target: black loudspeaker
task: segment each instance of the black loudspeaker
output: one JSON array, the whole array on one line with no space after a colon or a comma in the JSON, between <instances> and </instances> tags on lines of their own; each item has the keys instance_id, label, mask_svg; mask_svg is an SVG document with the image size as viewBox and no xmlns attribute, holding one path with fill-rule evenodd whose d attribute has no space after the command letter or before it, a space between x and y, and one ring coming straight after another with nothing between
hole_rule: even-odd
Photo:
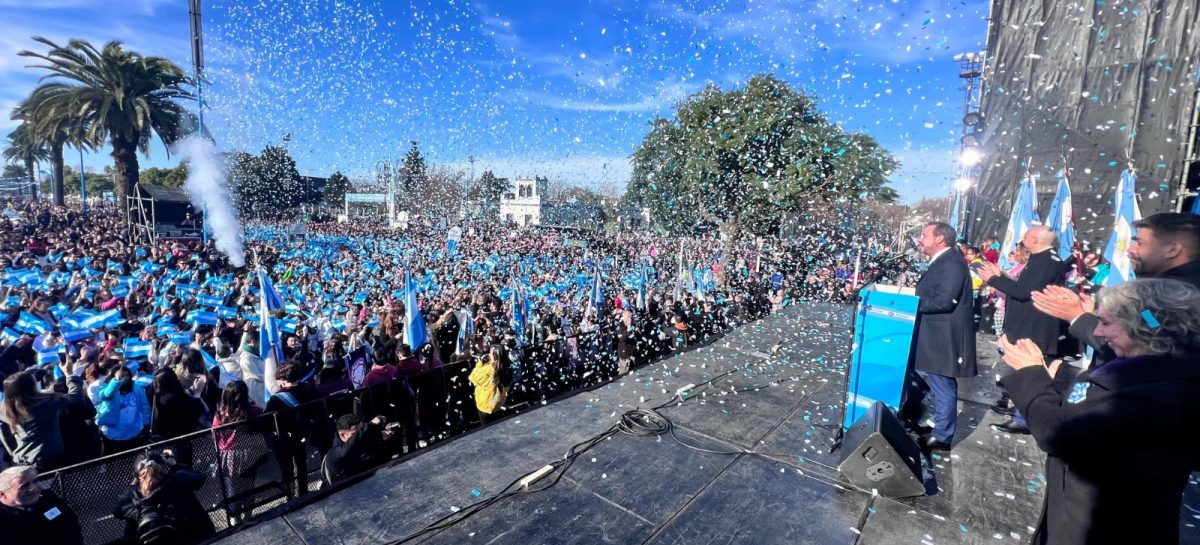
<instances>
[{"instance_id":1,"label":"black loudspeaker","mask_svg":"<svg viewBox=\"0 0 1200 545\"><path fill-rule=\"evenodd\" d=\"M885 404L877 401L871 407L868 412L856 421L845 435L843 445L844 455L837 468L854 485L867 490L876 489L881 496L896 498L925 495L925 487L921 477L920 448L907 433L897 418Z\"/></svg>"}]
</instances>

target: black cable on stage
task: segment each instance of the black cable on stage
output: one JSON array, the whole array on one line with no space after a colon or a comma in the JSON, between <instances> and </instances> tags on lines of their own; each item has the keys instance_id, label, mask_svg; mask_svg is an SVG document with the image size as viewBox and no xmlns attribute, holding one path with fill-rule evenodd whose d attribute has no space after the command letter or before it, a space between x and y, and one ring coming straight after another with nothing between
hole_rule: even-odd
<instances>
[{"instance_id":1,"label":"black cable on stage","mask_svg":"<svg viewBox=\"0 0 1200 545\"><path fill-rule=\"evenodd\" d=\"M499 502L520 494L544 491L558 484L575 461L582 455L604 441L619 433L639 437L653 437L669 434L674 441L683 447L702 452L720 455L755 455L775 461L777 457L796 458L794 454L756 452L747 449L723 451L707 449L686 443L677 436L672 421L659 411L665 408L681 404L703 392L719 380L739 371L739 367L715 376L686 390L693 395L686 395L684 390L679 391L661 405L647 409L633 409L621 414L617 423L599 434L571 446L562 459L549 464L537 472L524 475L510 483L494 496L442 517L420 530L396 541L392 541L388 545L400 545L421 537L456 525ZM536 478L523 488L514 488L524 480L546 469L555 476L543 486L533 487L541 477ZM737 393L757 390L800 378L793 377L765 385L731 390Z\"/></svg>"}]
</instances>

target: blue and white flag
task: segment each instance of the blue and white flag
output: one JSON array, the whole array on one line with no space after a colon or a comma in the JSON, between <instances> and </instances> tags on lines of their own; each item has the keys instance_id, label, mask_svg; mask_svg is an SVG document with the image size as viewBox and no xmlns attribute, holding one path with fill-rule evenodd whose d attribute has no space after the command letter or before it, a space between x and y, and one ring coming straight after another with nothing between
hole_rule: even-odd
<instances>
[{"instance_id":1,"label":"blue and white flag","mask_svg":"<svg viewBox=\"0 0 1200 545\"><path fill-rule=\"evenodd\" d=\"M93 336L91 332L85 329L86 330L79 330L63 331L62 333L63 339L67 342L75 342L89 338Z\"/></svg>"},{"instance_id":2,"label":"blue and white flag","mask_svg":"<svg viewBox=\"0 0 1200 545\"><path fill-rule=\"evenodd\" d=\"M14 329L24 333L39 335L46 333L50 330L50 326L44 321L22 310L18 320L14 325Z\"/></svg>"},{"instance_id":3,"label":"blue and white flag","mask_svg":"<svg viewBox=\"0 0 1200 545\"><path fill-rule=\"evenodd\" d=\"M109 323L120 318L120 313L118 309L112 309L90 316L85 317L79 320L78 324L80 329L98 329L102 328Z\"/></svg>"},{"instance_id":4,"label":"blue and white flag","mask_svg":"<svg viewBox=\"0 0 1200 545\"><path fill-rule=\"evenodd\" d=\"M1025 233L1033 226L1040 223L1037 211L1036 188L1032 175L1021 180L1018 192L1013 204L1009 222L999 256L1001 269L1006 271L1015 267L1017 263L1009 261L1008 256L1021 240ZM953 244L952 240L947 242Z\"/></svg>"},{"instance_id":5,"label":"blue and white flag","mask_svg":"<svg viewBox=\"0 0 1200 545\"><path fill-rule=\"evenodd\" d=\"M37 361L39 365L52 364L58 364L61 360L59 354L59 347L55 346L56 347L50 347L44 350L37 351Z\"/></svg>"},{"instance_id":6,"label":"blue and white flag","mask_svg":"<svg viewBox=\"0 0 1200 545\"><path fill-rule=\"evenodd\" d=\"M215 295L202 293L197 295L197 302L199 306L208 307L217 307L222 305L223 301L222 297Z\"/></svg>"},{"instance_id":7,"label":"blue and white flag","mask_svg":"<svg viewBox=\"0 0 1200 545\"><path fill-rule=\"evenodd\" d=\"M130 291L127 285L121 284L117 284L119 285L112 286L109 290L111 294L114 298L124 298L128 297Z\"/></svg>"},{"instance_id":8,"label":"blue and white flag","mask_svg":"<svg viewBox=\"0 0 1200 545\"><path fill-rule=\"evenodd\" d=\"M418 352L420 346L428 342L428 334L424 318L417 304L416 286L407 272L405 277L406 291L404 304L405 308L404 327L406 344L410 346L414 353Z\"/></svg>"},{"instance_id":9,"label":"blue and white flag","mask_svg":"<svg viewBox=\"0 0 1200 545\"><path fill-rule=\"evenodd\" d=\"M595 319L595 323L600 323L603 321L604 301L602 276L598 265L594 271L594 276L591 289L589 296L589 307L594 310Z\"/></svg>"},{"instance_id":10,"label":"blue and white flag","mask_svg":"<svg viewBox=\"0 0 1200 545\"><path fill-rule=\"evenodd\" d=\"M1075 234L1072 199L1067 170L1062 170L1057 175L1059 183L1057 192L1047 217L1047 227L1058 236L1059 245L1057 249L1059 257L1066 260L1073 252L1075 245Z\"/></svg>"},{"instance_id":11,"label":"blue and white flag","mask_svg":"<svg viewBox=\"0 0 1200 545\"><path fill-rule=\"evenodd\" d=\"M1134 236L1133 223L1141 219L1140 209L1136 197L1136 174L1126 169L1122 174L1114 200L1114 227L1103 256L1110 264L1110 270L1103 283L1106 286L1116 285L1135 278L1127 252Z\"/></svg>"},{"instance_id":12,"label":"blue and white flag","mask_svg":"<svg viewBox=\"0 0 1200 545\"><path fill-rule=\"evenodd\" d=\"M646 271L646 264L644 261L641 265L639 273L640 275L640 281L637 293L637 305L640 310L645 311L647 308L648 303L647 292L648 286L647 288L648 281Z\"/></svg>"},{"instance_id":13,"label":"blue and white flag","mask_svg":"<svg viewBox=\"0 0 1200 545\"><path fill-rule=\"evenodd\" d=\"M216 325L218 321L218 317L217 313L210 311L193 310L188 315L187 320L195 325Z\"/></svg>"},{"instance_id":14,"label":"blue and white flag","mask_svg":"<svg viewBox=\"0 0 1200 545\"><path fill-rule=\"evenodd\" d=\"M963 232L961 224L960 226L960 213L962 192L955 190L949 217L948 222L955 229L956 233L960 234Z\"/></svg>"},{"instance_id":15,"label":"blue and white flag","mask_svg":"<svg viewBox=\"0 0 1200 545\"><path fill-rule=\"evenodd\" d=\"M475 334L475 322L469 308L462 308L455 312L459 325L459 329L456 341L456 346L455 355L461 355L466 353L466 339L470 336Z\"/></svg>"},{"instance_id":16,"label":"blue and white flag","mask_svg":"<svg viewBox=\"0 0 1200 545\"><path fill-rule=\"evenodd\" d=\"M6 327L0 332L0 340L2 340L9 344L14 343L21 338L21 333Z\"/></svg>"},{"instance_id":17,"label":"blue and white flag","mask_svg":"<svg viewBox=\"0 0 1200 545\"><path fill-rule=\"evenodd\" d=\"M281 338L278 326L272 314L275 310L284 307L284 302L274 288L264 270L260 268L257 273L260 286L259 295L260 299L258 315L259 321L260 341L259 346L264 364L264 382L267 392L267 398L279 391L276 375L278 365L283 359Z\"/></svg>"},{"instance_id":18,"label":"blue and white flag","mask_svg":"<svg viewBox=\"0 0 1200 545\"><path fill-rule=\"evenodd\" d=\"M152 349L152 343L149 341L142 341L136 338L127 338L124 343L123 350L123 355L126 360L142 359L148 357Z\"/></svg>"},{"instance_id":19,"label":"blue and white flag","mask_svg":"<svg viewBox=\"0 0 1200 545\"><path fill-rule=\"evenodd\" d=\"M1194 214L1200 215L1200 194L1198 194L1194 197L1191 209L1191 213Z\"/></svg>"},{"instance_id":20,"label":"blue and white flag","mask_svg":"<svg viewBox=\"0 0 1200 545\"><path fill-rule=\"evenodd\" d=\"M514 331L515 340L518 346L523 346L527 344L526 325L527 321L526 316L527 307L526 300L523 290L515 278L512 281L511 299L512 315L511 325Z\"/></svg>"}]
</instances>

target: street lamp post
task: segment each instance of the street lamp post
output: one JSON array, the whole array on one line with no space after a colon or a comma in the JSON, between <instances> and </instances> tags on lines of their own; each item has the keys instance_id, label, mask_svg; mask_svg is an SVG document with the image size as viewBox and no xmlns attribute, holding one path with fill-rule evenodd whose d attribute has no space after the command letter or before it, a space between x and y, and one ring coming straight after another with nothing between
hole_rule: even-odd
<instances>
[{"instance_id":1,"label":"street lamp post","mask_svg":"<svg viewBox=\"0 0 1200 545\"><path fill-rule=\"evenodd\" d=\"M80 158L80 167L81 199L82 213L86 215L87 211L86 177L85 175L83 159L83 151L82 146L79 148Z\"/></svg>"}]
</instances>

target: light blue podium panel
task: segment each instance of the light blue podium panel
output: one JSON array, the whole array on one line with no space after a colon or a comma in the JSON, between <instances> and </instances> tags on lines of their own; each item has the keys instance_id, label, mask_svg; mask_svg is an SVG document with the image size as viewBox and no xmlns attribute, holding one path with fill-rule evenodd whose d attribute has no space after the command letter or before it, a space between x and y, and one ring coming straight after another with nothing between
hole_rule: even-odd
<instances>
[{"instance_id":1,"label":"light blue podium panel","mask_svg":"<svg viewBox=\"0 0 1200 545\"><path fill-rule=\"evenodd\" d=\"M871 284L860 291L860 300L855 317L854 340L847 376L843 430L849 429L862 415L866 414L874 402L881 401L897 413L903 400L905 385L915 326L919 299L912 288L901 288L887 285Z\"/></svg>"}]
</instances>

